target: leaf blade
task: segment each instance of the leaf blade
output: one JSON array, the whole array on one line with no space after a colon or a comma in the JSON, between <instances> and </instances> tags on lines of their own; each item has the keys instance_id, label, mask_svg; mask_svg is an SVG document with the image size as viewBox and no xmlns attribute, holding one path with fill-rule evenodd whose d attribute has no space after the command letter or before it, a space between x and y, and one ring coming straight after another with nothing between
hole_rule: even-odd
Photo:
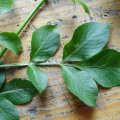
<instances>
[{"instance_id":1,"label":"leaf blade","mask_svg":"<svg viewBox=\"0 0 120 120\"><path fill-rule=\"evenodd\" d=\"M74 33L71 41L66 44L64 48L63 61L81 61L85 60L101 51L105 46L109 38L110 33L109 26L111 25L107 24L100 23L94 22L89 22L91 23L86 23L77 28Z\"/></svg>"},{"instance_id":2,"label":"leaf blade","mask_svg":"<svg viewBox=\"0 0 120 120\"><path fill-rule=\"evenodd\" d=\"M20 119L16 108L11 102L4 98L0 98L0 119L3 120L19 120Z\"/></svg>"},{"instance_id":3,"label":"leaf blade","mask_svg":"<svg viewBox=\"0 0 120 120\"><path fill-rule=\"evenodd\" d=\"M77 65L77 67L88 72L95 81L99 84L104 87L109 88L120 85L120 52L115 51L115 50L110 49L106 49L104 50L92 57L85 61L81 62L81 64Z\"/></svg>"},{"instance_id":4,"label":"leaf blade","mask_svg":"<svg viewBox=\"0 0 120 120\"><path fill-rule=\"evenodd\" d=\"M96 105L96 101L98 93L98 89L96 84L93 79L88 75L90 74L86 74L88 73L84 71L80 71L74 68L75 67L66 66L62 66L62 73L66 84L68 89L76 96L86 104L90 106L95 107Z\"/></svg>"},{"instance_id":5,"label":"leaf blade","mask_svg":"<svg viewBox=\"0 0 120 120\"><path fill-rule=\"evenodd\" d=\"M36 94L37 96L37 90L33 87L32 83L24 79L13 79L13 80L6 84L2 90L1 94L0 92L0 97L6 98L7 99L13 103L14 104L18 104L16 105L20 104L24 104L29 102L32 101L33 98Z\"/></svg>"},{"instance_id":6,"label":"leaf blade","mask_svg":"<svg viewBox=\"0 0 120 120\"><path fill-rule=\"evenodd\" d=\"M83 2L79 0L77 0L83 8L86 13L90 14L90 11L87 5L88 4L86 4Z\"/></svg>"},{"instance_id":7,"label":"leaf blade","mask_svg":"<svg viewBox=\"0 0 120 120\"><path fill-rule=\"evenodd\" d=\"M45 89L47 87L47 83L48 79L47 75L38 68L32 64L29 64L27 71L27 76L28 74L29 79L33 84L39 92L40 93L42 93Z\"/></svg>"},{"instance_id":8,"label":"leaf blade","mask_svg":"<svg viewBox=\"0 0 120 120\"><path fill-rule=\"evenodd\" d=\"M0 14L10 11L13 7L13 5L14 1L12 0L0 0Z\"/></svg>"},{"instance_id":9,"label":"leaf blade","mask_svg":"<svg viewBox=\"0 0 120 120\"><path fill-rule=\"evenodd\" d=\"M10 32L12 33L8 32L2 32L4 33L0 33L0 45L4 46L5 47L11 51L16 54L20 54L18 53L22 52L22 44L20 40L20 39L16 33Z\"/></svg>"},{"instance_id":10,"label":"leaf blade","mask_svg":"<svg viewBox=\"0 0 120 120\"><path fill-rule=\"evenodd\" d=\"M45 26L44 26L34 31L32 38L32 42L31 45L32 49L31 50L30 57L31 61L36 62L44 62L48 60L48 59L54 55L60 44L60 37L59 32L56 25L47 25Z\"/></svg>"}]
</instances>

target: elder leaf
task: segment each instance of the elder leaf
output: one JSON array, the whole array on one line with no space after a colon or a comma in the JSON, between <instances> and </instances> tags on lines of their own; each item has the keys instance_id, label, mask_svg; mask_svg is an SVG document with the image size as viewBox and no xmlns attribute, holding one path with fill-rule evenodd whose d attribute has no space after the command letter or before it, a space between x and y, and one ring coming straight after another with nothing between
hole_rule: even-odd
<instances>
[{"instance_id":1,"label":"elder leaf","mask_svg":"<svg viewBox=\"0 0 120 120\"><path fill-rule=\"evenodd\" d=\"M89 8L88 7L85 3L80 0L77 0L81 6L82 6L86 13L90 14Z\"/></svg>"},{"instance_id":2,"label":"elder leaf","mask_svg":"<svg viewBox=\"0 0 120 120\"><path fill-rule=\"evenodd\" d=\"M12 33L6 32L2 32L4 33L0 33L0 45L4 46L5 47L11 51L16 54L20 54L18 53L22 52L22 46L21 41L19 37L16 33L10 32Z\"/></svg>"},{"instance_id":3,"label":"elder leaf","mask_svg":"<svg viewBox=\"0 0 120 120\"><path fill-rule=\"evenodd\" d=\"M9 11L13 8L14 0L0 0L0 14L4 13Z\"/></svg>"},{"instance_id":4,"label":"elder leaf","mask_svg":"<svg viewBox=\"0 0 120 120\"><path fill-rule=\"evenodd\" d=\"M33 84L39 92L40 93L42 93L45 89L47 86L48 79L47 75L38 68L32 64L29 64L27 71L27 76L28 74L29 79Z\"/></svg>"},{"instance_id":5,"label":"elder leaf","mask_svg":"<svg viewBox=\"0 0 120 120\"><path fill-rule=\"evenodd\" d=\"M115 50L110 49L106 49L104 50L92 57L87 60L82 62L78 65L76 67L82 70L87 71L94 80L99 84L104 87L108 87L109 88L120 85L120 52L115 51Z\"/></svg>"},{"instance_id":6,"label":"elder leaf","mask_svg":"<svg viewBox=\"0 0 120 120\"><path fill-rule=\"evenodd\" d=\"M36 96L38 92L37 91L30 81L23 79L13 79L13 80L6 84L2 90L0 94L0 98L1 97L8 99L10 101L14 104L24 104L29 102L33 100L32 99Z\"/></svg>"},{"instance_id":7,"label":"elder leaf","mask_svg":"<svg viewBox=\"0 0 120 120\"><path fill-rule=\"evenodd\" d=\"M85 3L80 0L72 0L72 1L74 4L78 2L83 8L85 11L85 12L89 14L90 12L88 7Z\"/></svg>"},{"instance_id":8,"label":"elder leaf","mask_svg":"<svg viewBox=\"0 0 120 120\"><path fill-rule=\"evenodd\" d=\"M11 102L4 98L0 98L0 120L20 120L19 115L16 108Z\"/></svg>"},{"instance_id":9,"label":"elder leaf","mask_svg":"<svg viewBox=\"0 0 120 120\"><path fill-rule=\"evenodd\" d=\"M67 86L67 87L70 91L71 92L86 104L93 107L96 106L96 100L98 93L98 89L96 83L94 81L87 72L78 70L76 68L68 66L62 66L62 72L65 82L65 83Z\"/></svg>"},{"instance_id":10,"label":"elder leaf","mask_svg":"<svg viewBox=\"0 0 120 120\"><path fill-rule=\"evenodd\" d=\"M55 54L56 50L59 48L60 42L60 35L56 25L48 25L44 26L34 31L32 38L31 47L32 47L31 50L30 57L31 61L36 62L44 62L46 61Z\"/></svg>"},{"instance_id":11,"label":"elder leaf","mask_svg":"<svg viewBox=\"0 0 120 120\"><path fill-rule=\"evenodd\" d=\"M110 25L108 24L93 22L89 22L91 23L86 23L77 28L74 33L71 41L66 44L64 48L63 61L82 61L89 58L90 57L101 51L105 46L109 38L110 32L109 27L110 29Z\"/></svg>"}]
</instances>

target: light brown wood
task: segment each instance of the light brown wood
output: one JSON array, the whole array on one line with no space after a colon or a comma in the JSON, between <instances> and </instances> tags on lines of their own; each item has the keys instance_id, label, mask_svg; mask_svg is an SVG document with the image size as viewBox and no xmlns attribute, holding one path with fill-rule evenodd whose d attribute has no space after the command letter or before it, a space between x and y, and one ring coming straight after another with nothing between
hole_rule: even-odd
<instances>
[{"instance_id":1,"label":"light brown wood","mask_svg":"<svg viewBox=\"0 0 120 120\"><path fill-rule=\"evenodd\" d=\"M120 87L116 87L108 90L100 89L100 91L97 102L97 108L91 108L85 105L79 100L75 97L69 93L64 84L62 76L60 73L60 69L56 67L46 67L42 68L47 74L49 77L49 81L48 86L45 92L41 96L37 96L32 102L26 105L17 107L20 114L21 120L120 120ZM26 62L29 61L29 56L31 36L33 31L37 28L43 25L48 24L52 24L57 23L60 30L61 38L61 47L57 54L49 61L56 61L61 59L64 44L71 39L74 29L81 24L85 22L94 21L107 22L112 23L111 32L111 37L109 42L108 47L113 48L120 51L120 0L86 0L86 2L89 6L91 11L91 18L86 14L84 12L82 8L78 4L75 9L73 4L68 0L48 0L47 4L43 6L33 20L26 29L22 32L21 37L22 43L24 47L24 52L20 56L16 56L9 52L6 53L3 59L4 59L6 63ZM15 5L14 9L10 12L0 16L0 32L9 31L13 31L15 32L24 20L25 18L39 1L40 0L15 0ZM27 78L26 69L22 69L18 70L12 70L7 72L7 80L11 80L11 79L16 77L21 78Z\"/></svg>"}]
</instances>

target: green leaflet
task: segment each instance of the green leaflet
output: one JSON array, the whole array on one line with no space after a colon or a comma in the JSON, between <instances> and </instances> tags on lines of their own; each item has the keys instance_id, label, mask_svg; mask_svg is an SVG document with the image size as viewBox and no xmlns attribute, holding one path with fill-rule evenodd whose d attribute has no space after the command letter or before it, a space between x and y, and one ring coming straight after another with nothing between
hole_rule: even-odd
<instances>
[{"instance_id":1,"label":"green leaflet","mask_svg":"<svg viewBox=\"0 0 120 120\"><path fill-rule=\"evenodd\" d=\"M77 69L78 68L82 70L87 71L96 82L104 87L108 87L109 88L120 85L120 52L118 52L114 50L110 49L105 49L107 50L104 50L92 57L85 61L81 62L81 64L77 65Z\"/></svg>"},{"instance_id":2,"label":"green leaflet","mask_svg":"<svg viewBox=\"0 0 120 120\"><path fill-rule=\"evenodd\" d=\"M77 0L84 9L86 13L90 14L90 12L88 6L83 2L79 0Z\"/></svg>"},{"instance_id":3,"label":"green leaflet","mask_svg":"<svg viewBox=\"0 0 120 120\"><path fill-rule=\"evenodd\" d=\"M22 52L22 45L20 39L16 33L10 32L12 33L6 32L2 32L4 33L0 33L0 45L1 45L7 48L11 51L16 54L20 54L18 53Z\"/></svg>"},{"instance_id":4,"label":"green leaflet","mask_svg":"<svg viewBox=\"0 0 120 120\"><path fill-rule=\"evenodd\" d=\"M46 61L55 54L56 50L59 48L60 42L60 37L59 32L56 25L48 25L44 26L34 31L33 33L31 45L32 49L31 47L31 52L30 57L31 61L36 62L44 62Z\"/></svg>"},{"instance_id":5,"label":"green leaflet","mask_svg":"<svg viewBox=\"0 0 120 120\"><path fill-rule=\"evenodd\" d=\"M74 33L71 41L66 44L64 48L63 61L82 61L89 58L90 57L96 54L102 50L105 46L109 38L110 32L110 25L108 24L93 22L89 22L91 23L86 23L77 28Z\"/></svg>"},{"instance_id":6,"label":"green leaflet","mask_svg":"<svg viewBox=\"0 0 120 120\"><path fill-rule=\"evenodd\" d=\"M72 0L74 4L77 2L82 6L86 13L90 14L89 8L88 7L85 3L80 0Z\"/></svg>"},{"instance_id":7,"label":"green leaflet","mask_svg":"<svg viewBox=\"0 0 120 120\"><path fill-rule=\"evenodd\" d=\"M40 93L42 93L44 91L47 86L48 79L47 75L38 68L32 64L29 64L27 71L27 74L30 80L39 92Z\"/></svg>"},{"instance_id":8,"label":"green leaflet","mask_svg":"<svg viewBox=\"0 0 120 120\"><path fill-rule=\"evenodd\" d=\"M20 120L18 113L16 108L11 102L4 98L0 98L0 120Z\"/></svg>"},{"instance_id":9,"label":"green leaflet","mask_svg":"<svg viewBox=\"0 0 120 120\"><path fill-rule=\"evenodd\" d=\"M5 70L6 69L2 68L0 70L0 88L1 88L5 80ZM4 63L0 62L0 66L1 65Z\"/></svg>"},{"instance_id":10,"label":"green leaflet","mask_svg":"<svg viewBox=\"0 0 120 120\"><path fill-rule=\"evenodd\" d=\"M2 90L0 94L0 97L3 97L7 99L13 103L14 104L22 104L30 102L37 94L38 93L37 91L32 84L32 83L26 80L22 79L13 79L13 80L6 84Z\"/></svg>"},{"instance_id":11,"label":"green leaflet","mask_svg":"<svg viewBox=\"0 0 120 120\"><path fill-rule=\"evenodd\" d=\"M0 14L10 11L12 9L14 1L12 0L0 0Z\"/></svg>"},{"instance_id":12,"label":"green leaflet","mask_svg":"<svg viewBox=\"0 0 120 120\"><path fill-rule=\"evenodd\" d=\"M91 78L87 72L78 70L76 68L68 66L62 66L62 73L64 77L65 83L66 84L68 89L76 96L86 104L93 107L96 106L96 100L98 93L98 89L96 84L92 78Z\"/></svg>"},{"instance_id":13,"label":"green leaflet","mask_svg":"<svg viewBox=\"0 0 120 120\"><path fill-rule=\"evenodd\" d=\"M76 2L76 0L70 0L75 4Z\"/></svg>"}]
</instances>

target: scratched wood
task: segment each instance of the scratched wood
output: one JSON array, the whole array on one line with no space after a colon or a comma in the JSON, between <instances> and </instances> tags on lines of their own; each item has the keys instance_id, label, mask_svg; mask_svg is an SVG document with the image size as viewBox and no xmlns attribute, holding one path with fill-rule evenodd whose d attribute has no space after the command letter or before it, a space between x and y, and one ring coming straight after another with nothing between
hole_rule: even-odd
<instances>
[{"instance_id":1,"label":"scratched wood","mask_svg":"<svg viewBox=\"0 0 120 120\"><path fill-rule=\"evenodd\" d=\"M85 22L94 21L107 22L112 23L111 32L110 42L108 43L108 47L115 49L120 51L120 0L86 0L86 2L89 6L91 11L91 17L84 13L83 9L78 5L76 7L68 0L48 0L46 4L40 9L38 13L30 23L24 30L20 36L21 38L24 50L22 54L18 56L12 54L8 51L5 55L3 59L5 63L28 62L29 60L30 44L32 32L37 28L43 25L50 24L58 24L61 36L61 46L58 52L54 57L49 60L51 61L57 61L61 60L63 48L64 44L69 41L76 27ZM120 120L120 87L116 87L111 89L106 90L101 88L97 101L97 108L91 108L85 105L79 100L71 94L69 92L66 88L64 84L62 75L60 73L60 68L54 67L43 67L42 70L46 72L49 78L49 82L47 88L43 94L36 97L34 99L31 103L21 106L17 106L20 116L21 120ZM28 14L39 1L40 0L15 0L15 5L14 9L10 12L0 16L0 32L9 31L16 31L24 20ZM21 69L17 70L10 70L6 73L7 75L7 81L8 81L15 77L20 78L27 78L26 69Z\"/></svg>"}]
</instances>

